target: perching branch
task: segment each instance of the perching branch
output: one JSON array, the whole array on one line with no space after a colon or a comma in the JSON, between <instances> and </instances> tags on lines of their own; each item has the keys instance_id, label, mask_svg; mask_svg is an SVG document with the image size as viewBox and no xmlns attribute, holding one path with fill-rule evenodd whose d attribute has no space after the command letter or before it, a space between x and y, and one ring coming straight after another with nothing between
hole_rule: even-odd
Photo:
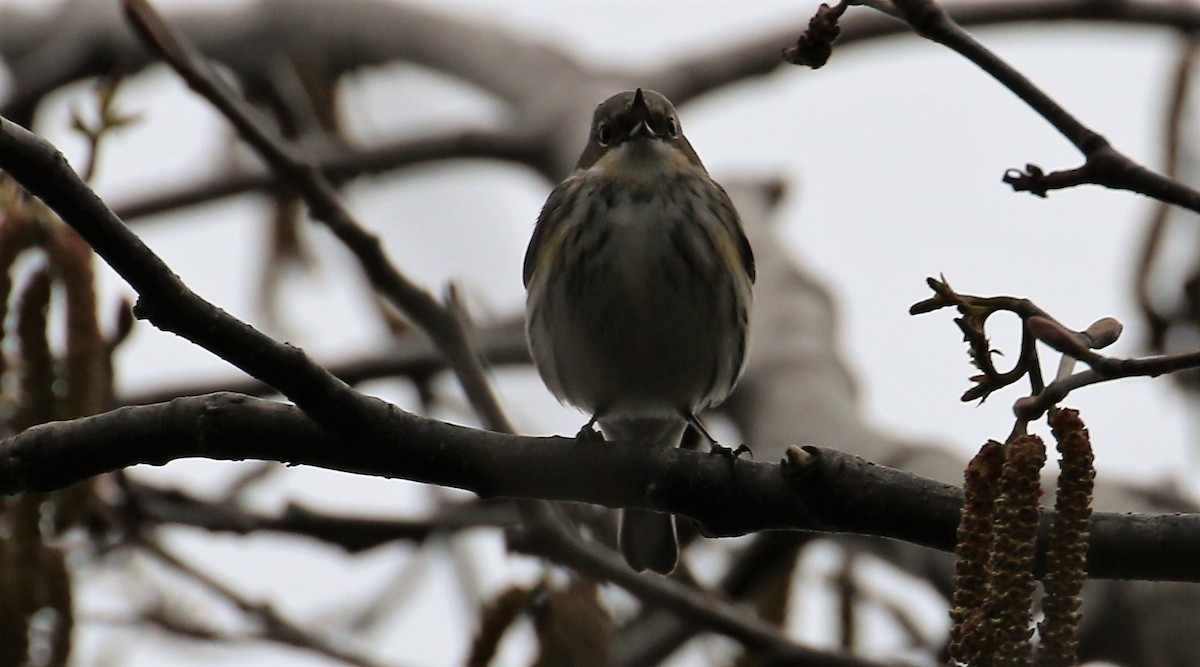
<instances>
[{"instance_id":1,"label":"perching branch","mask_svg":"<svg viewBox=\"0 0 1200 667\"><path fill-rule=\"evenodd\" d=\"M0 494L59 489L98 474L138 464L160 465L179 458L202 457L217 460L259 459L431 483L470 490L482 496L572 501L615 507L644 507L692 517L708 536L727 536L772 529L796 529L887 537L945 551L953 550L962 496L960 489L824 448L792 449L792 461L785 465L739 460L732 464L722 457L682 450L651 452L637 443L595 442L516 436L471 429L400 412L371 441L330 435L292 406L230 394L215 394L148 406L129 407L78 420L40 425L0 442ZM1102 514L1093 517L1088 571L1091 577L1200 581L1200 514ZM1043 539L1052 518L1047 510L1042 517Z\"/></svg>"}]
</instances>

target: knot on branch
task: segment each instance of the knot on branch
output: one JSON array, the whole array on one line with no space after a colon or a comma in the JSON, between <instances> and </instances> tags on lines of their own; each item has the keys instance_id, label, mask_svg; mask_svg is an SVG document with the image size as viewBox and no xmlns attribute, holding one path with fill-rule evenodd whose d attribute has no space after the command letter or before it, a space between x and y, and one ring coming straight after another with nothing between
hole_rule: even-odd
<instances>
[{"instance_id":1,"label":"knot on branch","mask_svg":"<svg viewBox=\"0 0 1200 667\"><path fill-rule=\"evenodd\" d=\"M1024 170L1013 168L1007 169L1003 177L1003 182L1010 185L1015 192L1029 192L1034 195L1045 199L1050 188L1045 181L1046 172L1035 164L1026 164Z\"/></svg>"},{"instance_id":2,"label":"knot on branch","mask_svg":"<svg viewBox=\"0 0 1200 667\"><path fill-rule=\"evenodd\" d=\"M822 3L815 14L811 19L805 32L799 36L795 46L784 49L782 56L789 63L817 69L826 64L832 53L832 47L840 32L838 21L848 6L848 1L843 1L832 7L827 4Z\"/></svg>"},{"instance_id":3,"label":"knot on branch","mask_svg":"<svg viewBox=\"0 0 1200 667\"><path fill-rule=\"evenodd\" d=\"M893 3L901 13L904 19L916 33L928 39L941 43L945 41L946 36L956 25L952 23L946 11L934 0L893 0Z\"/></svg>"}]
</instances>

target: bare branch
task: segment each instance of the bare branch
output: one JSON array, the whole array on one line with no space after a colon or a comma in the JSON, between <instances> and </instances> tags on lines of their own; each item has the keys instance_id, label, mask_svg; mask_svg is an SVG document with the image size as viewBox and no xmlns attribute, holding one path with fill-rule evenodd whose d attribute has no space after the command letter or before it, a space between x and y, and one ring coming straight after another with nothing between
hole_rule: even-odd
<instances>
[{"instance_id":1,"label":"bare branch","mask_svg":"<svg viewBox=\"0 0 1200 667\"><path fill-rule=\"evenodd\" d=\"M1028 191L1044 197L1049 190L1084 184L1093 184L1134 192L1200 212L1200 191L1148 169L1114 148L1105 138L1085 125L1027 78L972 37L934 0L892 0L915 33L951 48L974 63L1011 91L1053 126L1085 156L1085 164L1076 169L1047 173L1034 165L1027 165L1026 171L1010 170L1003 179L1018 191Z\"/></svg>"},{"instance_id":2,"label":"bare branch","mask_svg":"<svg viewBox=\"0 0 1200 667\"><path fill-rule=\"evenodd\" d=\"M1081 21L1176 28L1182 31L1200 30L1200 8L1193 4L1130 0L1110 2L1091 0L1003 0L995 2L954 2L946 5L946 10L957 23L964 26L987 26L1020 23L1048 24L1052 22ZM642 79L680 104L727 85L753 77L766 75L787 64L780 56L781 50L796 42L796 36L806 30L803 24L789 26L708 52L692 54L646 73ZM840 30L835 49L841 49L907 33L910 29L904 22L882 13L859 13L841 17L838 23Z\"/></svg>"},{"instance_id":3,"label":"bare branch","mask_svg":"<svg viewBox=\"0 0 1200 667\"><path fill-rule=\"evenodd\" d=\"M1059 403L1075 389L1115 379L1131 377L1154 377L1183 370L1200 368L1200 349L1187 352L1135 358L1114 358L1087 351L1075 356L1079 360L1091 366L1090 370L1079 372L1053 382L1046 386L1045 390L1036 395L1019 400L1014 406L1014 411L1020 419L1030 420L1038 418L1048 409Z\"/></svg>"},{"instance_id":4,"label":"bare branch","mask_svg":"<svg viewBox=\"0 0 1200 667\"><path fill-rule=\"evenodd\" d=\"M424 334L407 333L391 343L385 351L336 363L324 364L329 371L352 387L364 382L386 378L405 378L419 380L447 369L446 359ZM196 380L139 392L118 398L118 404L145 404L163 402L182 396L191 396L226 391L255 396L270 396L278 394L278 390L252 378L229 377L206 381ZM522 322L513 320L475 328L474 335L481 355L491 367L500 366L527 365L530 361Z\"/></svg>"},{"instance_id":5,"label":"bare branch","mask_svg":"<svg viewBox=\"0 0 1200 667\"><path fill-rule=\"evenodd\" d=\"M560 437L532 438L470 429L399 412L370 440L332 436L292 406L227 393L149 406L128 407L84 419L40 425L0 442L0 494L59 489L101 473L139 464L160 465L179 458L202 457L217 460L261 459L385 477L401 478L471 490L484 497L536 498L658 510L693 517L707 536L727 536L772 529L795 529L883 536L945 551L953 550L962 490L828 449L807 446L791 466L727 459L684 450L651 452L638 443L582 442ZM1200 549L1200 514L1098 514L1093 518L1089 568L1091 577L1200 581L1200 562L1192 556ZM1044 511L1042 533L1049 529L1050 512ZM658 490L647 499L646 488Z\"/></svg>"},{"instance_id":6,"label":"bare branch","mask_svg":"<svg viewBox=\"0 0 1200 667\"><path fill-rule=\"evenodd\" d=\"M39 197L82 236L103 259L140 294L134 313L166 331L181 335L279 390L324 426L349 437L368 437L377 424L384 424L398 408L351 390L348 386L311 361L301 350L275 341L193 293L79 178L59 152L43 139L0 116L0 167L31 193Z\"/></svg>"},{"instance_id":7,"label":"bare branch","mask_svg":"<svg viewBox=\"0 0 1200 667\"><path fill-rule=\"evenodd\" d=\"M612 581L650 604L668 608L700 627L718 630L738 640L747 647L765 653L763 664L789 665L796 667L883 667L871 661L854 657L846 653L836 653L803 647L786 640L780 630L739 606L717 602L717 598L672 580L643 575L634 572L612 551L596 549L576 535L562 531L552 536L538 535L535 529L532 533L520 534L513 540L519 548L569 565L576 570L597 579Z\"/></svg>"},{"instance_id":8,"label":"bare branch","mask_svg":"<svg viewBox=\"0 0 1200 667\"><path fill-rule=\"evenodd\" d=\"M191 526L213 532L247 535L263 531L311 538L340 548L349 553L359 553L393 541L423 542L434 534L481 527L504 528L516 525L517 515L510 503L488 502L458 504L439 510L428 518L411 520L333 515L291 503L279 514L265 514L245 509L230 503L214 503L196 498L179 489L160 489L149 485L130 482L124 488L130 495L131 510L137 519L145 519L154 524L171 524Z\"/></svg>"},{"instance_id":9,"label":"bare branch","mask_svg":"<svg viewBox=\"0 0 1200 667\"><path fill-rule=\"evenodd\" d=\"M252 601L218 580L183 560L149 537L143 536L135 541L137 547L174 569L185 575L234 605L242 612L255 620L259 628L259 636L247 636L242 639L256 638L310 651L356 667L385 667L385 663L380 662L358 652L344 648L336 640L326 637L322 632L302 626L288 618L269 604Z\"/></svg>"},{"instance_id":10,"label":"bare branch","mask_svg":"<svg viewBox=\"0 0 1200 667\"><path fill-rule=\"evenodd\" d=\"M543 145L535 138L527 137L516 131L487 132L475 131L463 131L416 139L404 138L377 146L354 149L339 148L336 152L319 154L313 158L316 167L332 182L341 182L358 176L383 173L432 161L466 158L490 158L527 166L549 179L558 177L556 166ZM249 192L262 192L281 186L280 178L272 171L254 169L241 173L228 174L195 184L187 184L177 189L115 206L116 213L126 222Z\"/></svg>"}]
</instances>

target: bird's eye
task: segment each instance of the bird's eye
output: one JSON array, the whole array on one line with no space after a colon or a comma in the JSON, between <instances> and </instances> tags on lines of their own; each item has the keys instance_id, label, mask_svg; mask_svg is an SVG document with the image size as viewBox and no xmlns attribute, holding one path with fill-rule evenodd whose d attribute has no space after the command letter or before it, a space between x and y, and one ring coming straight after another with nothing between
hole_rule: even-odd
<instances>
[{"instance_id":1,"label":"bird's eye","mask_svg":"<svg viewBox=\"0 0 1200 667\"><path fill-rule=\"evenodd\" d=\"M601 146L607 146L611 140L612 136L612 129L610 125L606 123L602 123L597 126L596 133L596 139Z\"/></svg>"},{"instance_id":2,"label":"bird's eye","mask_svg":"<svg viewBox=\"0 0 1200 667\"><path fill-rule=\"evenodd\" d=\"M678 136L679 132L677 123L674 117L668 117L666 121L666 131L669 136L673 138Z\"/></svg>"}]
</instances>

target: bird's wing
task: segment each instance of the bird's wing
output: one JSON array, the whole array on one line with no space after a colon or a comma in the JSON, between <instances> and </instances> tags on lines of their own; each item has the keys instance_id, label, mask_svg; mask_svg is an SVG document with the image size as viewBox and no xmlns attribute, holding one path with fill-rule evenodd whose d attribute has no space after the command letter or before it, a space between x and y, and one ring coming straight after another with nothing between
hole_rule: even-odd
<instances>
[{"instance_id":1,"label":"bird's wing","mask_svg":"<svg viewBox=\"0 0 1200 667\"><path fill-rule=\"evenodd\" d=\"M576 199L573 194L580 184L573 179L569 178L557 186L550 194L540 213L531 239L525 255L523 269L523 284L528 287L536 268L543 262L548 248L547 244L553 239L564 221L568 219Z\"/></svg>"},{"instance_id":2,"label":"bird's wing","mask_svg":"<svg viewBox=\"0 0 1200 667\"><path fill-rule=\"evenodd\" d=\"M722 186L717 184L718 195L717 204L723 214L718 216L719 221L726 227L729 233L729 237L734 239L744 269L752 284L756 279L756 271L754 255L751 247L742 227L739 216L730 198Z\"/></svg>"}]
</instances>

